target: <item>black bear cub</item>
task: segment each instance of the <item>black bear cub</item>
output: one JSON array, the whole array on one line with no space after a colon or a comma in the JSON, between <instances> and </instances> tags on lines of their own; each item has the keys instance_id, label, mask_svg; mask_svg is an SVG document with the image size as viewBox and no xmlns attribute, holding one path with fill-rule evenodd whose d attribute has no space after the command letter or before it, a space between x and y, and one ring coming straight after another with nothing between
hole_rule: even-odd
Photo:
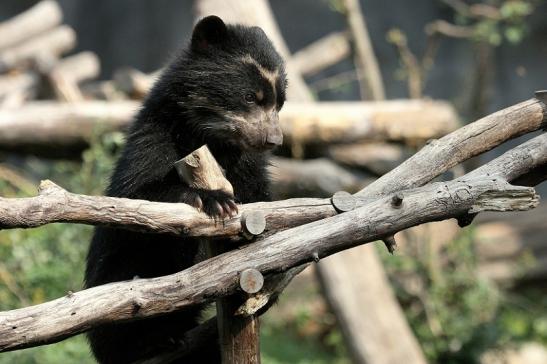
<instances>
[{"instance_id":1,"label":"black bear cub","mask_svg":"<svg viewBox=\"0 0 547 364\"><path fill-rule=\"evenodd\" d=\"M266 170L268 151L283 142L277 114L285 100L286 81L283 61L261 28L226 24L217 16L209 16L201 20L194 28L190 46L177 56L165 70L152 89L126 136L126 144L113 174L106 194L110 196L166 202L184 202L201 209L213 218L228 218L238 212L235 202L244 203L269 200L269 184ZM86 288L110 282L162 276L181 271L195 263L199 243L195 239L167 235L135 232L117 228L97 227L88 254L85 278ZM202 307L193 307L188 309L156 318L128 323L107 325L92 331L88 335L93 353L100 363L128 363L174 349L184 332L196 326ZM205 143L224 170L234 189L234 196L222 192L190 188L181 181L174 167L174 163ZM212 343L206 353L197 353L195 359L186 358L184 362L216 363L220 358L216 343Z\"/></svg>"}]
</instances>

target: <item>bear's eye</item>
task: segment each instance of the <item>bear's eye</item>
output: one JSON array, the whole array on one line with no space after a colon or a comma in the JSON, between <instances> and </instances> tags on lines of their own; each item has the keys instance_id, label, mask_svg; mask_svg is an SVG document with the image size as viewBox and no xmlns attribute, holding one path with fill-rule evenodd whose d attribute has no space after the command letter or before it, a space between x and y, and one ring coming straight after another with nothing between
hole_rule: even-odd
<instances>
[{"instance_id":1,"label":"bear's eye","mask_svg":"<svg viewBox=\"0 0 547 364\"><path fill-rule=\"evenodd\" d=\"M255 103L256 99L256 98L255 94L251 93L246 93L244 96L244 98L245 102L251 104Z\"/></svg>"}]
</instances>

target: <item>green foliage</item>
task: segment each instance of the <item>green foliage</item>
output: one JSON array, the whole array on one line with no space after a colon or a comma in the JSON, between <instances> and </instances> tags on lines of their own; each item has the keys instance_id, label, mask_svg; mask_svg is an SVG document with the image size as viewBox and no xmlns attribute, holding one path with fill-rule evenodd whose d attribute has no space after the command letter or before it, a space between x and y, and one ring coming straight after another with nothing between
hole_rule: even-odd
<instances>
[{"instance_id":1,"label":"green foliage","mask_svg":"<svg viewBox=\"0 0 547 364\"><path fill-rule=\"evenodd\" d=\"M386 266L396 288L398 297L405 307L405 313L429 361L433 363L477 363L480 355L486 350L526 341L539 341L547 344L547 314L543 308L547 306L546 298L535 292L528 292L516 294L503 293L492 284L478 277L476 272L477 264L473 247L473 229L465 229L458 239L448 244L439 256L434 254L428 242L418 242L425 245L425 250L417 251L413 254L398 254L393 257L382 251ZM442 269L431 263L443 261Z\"/></svg>"},{"instance_id":2,"label":"green foliage","mask_svg":"<svg viewBox=\"0 0 547 364\"><path fill-rule=\"evenodd\" d=\"M7 230L0 231L0 309L6 310L40 303L66 295L68 291L79 291L82 287L85 256L92 231L90 226L71 224L51 224L40 228ZM33 171L35 179L27 181L26 185L37 185L39 179L50 179L68 190L78 193L93 194L101 194L107 182L117 151L123 140L118 132L94 138L93 147L83 152L83 163L63 161L59 162L47 162L31 158L26 161L25 170ZM81 363L92 362L85 339L80 336L55 345L2 354L0 358L0 363ZM19 197L28 196L31 191L18 189L18 184L4 181L0 186L0 195L8 197Z\"/></svg>"},{"instance_id":3,"label":"green foliage","mask_svg":"<svg viewBox=\"0 0 547 364\"><path fill-rule=\"evenodd\" d=\"M263 316L261 328L261 346L262 362L266 364L279 364L283 363L300 364L350 364L343 340L342 335L335 325L335 319L330 312L325 312L323 307L319 308L314 304L321 299L319 290L309 286L304 289L289 287L284 293L280 299L279 305L270 310L267 314ZM292 310L292 315L282 311ZM278 307L288 307L283 309Z\"/></svg>"},{"instance_id":4,"label":"green foliage","mask_svg":"<svg viewBox=\"0 0 547 364\"><path fill-rule=\"evenodd\" d=\"M537 0L497 0L480 2L474 6L483 6L489 10L476 13L470 10L466 12L456 11L455 20L457 24L473 28L473 39L478 42L485 42L493 46L499 46L505 41L513 44L520 43L524 38L528 31L526 20L534 11L538 2Z\"/></svg>"}]
</instances>

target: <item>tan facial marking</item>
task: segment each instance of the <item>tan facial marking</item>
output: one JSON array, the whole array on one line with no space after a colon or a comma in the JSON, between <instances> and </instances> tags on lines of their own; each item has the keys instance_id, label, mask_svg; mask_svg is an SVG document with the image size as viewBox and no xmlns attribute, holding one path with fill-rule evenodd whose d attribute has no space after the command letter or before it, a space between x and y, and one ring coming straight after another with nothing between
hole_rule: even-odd
<instances>
[{"instance_id":1,"label":"tan facial marking","mask_svg":"<svg viewBox=\"0 0 547 364\"><path fill-rule=\"evenodd\" d=\"M258 101L262 101L264 97L264 94L262 90L258 90L260 91L256 92L256 97Z\"/></svg>"},{"instance_id":2,"label":"tan facial marking","mask_svg":"<svg viewBox=\"0 0 547 364\"><path fill-rule=\"evenodd\" d=\"M246 56L241 59L245 63L254 65L257 68L264 79L268 80L271 84L273 90L275 90L275 84L277 80L279 72L279 70L277 69L273 71L270 71L265 68L261 65L254 59L248 54Z\"/></svg>"}]
</instances>

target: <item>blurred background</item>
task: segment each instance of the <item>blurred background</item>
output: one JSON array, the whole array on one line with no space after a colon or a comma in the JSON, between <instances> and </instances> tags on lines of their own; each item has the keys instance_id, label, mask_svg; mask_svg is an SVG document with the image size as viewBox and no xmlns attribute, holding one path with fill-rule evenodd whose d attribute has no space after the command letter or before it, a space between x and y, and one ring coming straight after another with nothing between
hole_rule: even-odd
<instances>
[{"instance_id":1,"label":"blurred background","mask_svg":"<svg viewBox=\"0 0 547 364\"><path fill-rule=\"evenodd\" d=\"M277 153L272 170L276 198L315 196L326 197L339 190L356 191L404 161L430 139L439 137L488 114L533 97L533 92L547 87L547 1L543 0L369 0L173 1L115 0L67 0L49 1L3 0L0 4L0 196L7 197L33 196L41 179L50 179L73 193L102 194L124 138L119 126L126 124L153 81L155 75L176 51L187 45L196 17L215 13L229 20L259 25L282 46L290 69L289 101L339 102L377 102L372 115L394 125L421 121L420 132L404 130L394 134L387 131L358 140L336 136L311 141L295 133ZM362 259L352 262L349 255L308 268L289 285L278 304L263 317L262 342L263 363L385 363L382 352L407 350L408 363L547 363L547 207L545 203L531 212L480 215L472 225L462 230L452 221L424 225L398 234L399 251L392 257L381 243L361 249ZM54 224L35 229L0 231L0 308L6 310L43 302L82 288L83 266L92 227L72 224ZM57 344L0 355L0 363L93 363L84 338L79 336ZM530 135L503 145L456 168L442 177L449 179L479 165L527 139ZM66 119L65 133L33 133L32 122L15 137L11 127L26 120L42 122ZM384 334L354 331L357 323L392 314L385 306L402 314L398 323L386 323ZM344 292L329 278L341 263L355 274ZM85 126L73 132L67 114L83 120ZM378 292L360 276L369 276L384 284ZM333 296L356 305L356 312L339 306ZM409 343L408 348L398 348L398 339ZM539 194L547 193L546 184L537 187ZM401 99L398 104L380 102ZM25 13L30 21L19 21ZM333 114L345 114L335 107Z\"/></svg>"}]
</instances>

